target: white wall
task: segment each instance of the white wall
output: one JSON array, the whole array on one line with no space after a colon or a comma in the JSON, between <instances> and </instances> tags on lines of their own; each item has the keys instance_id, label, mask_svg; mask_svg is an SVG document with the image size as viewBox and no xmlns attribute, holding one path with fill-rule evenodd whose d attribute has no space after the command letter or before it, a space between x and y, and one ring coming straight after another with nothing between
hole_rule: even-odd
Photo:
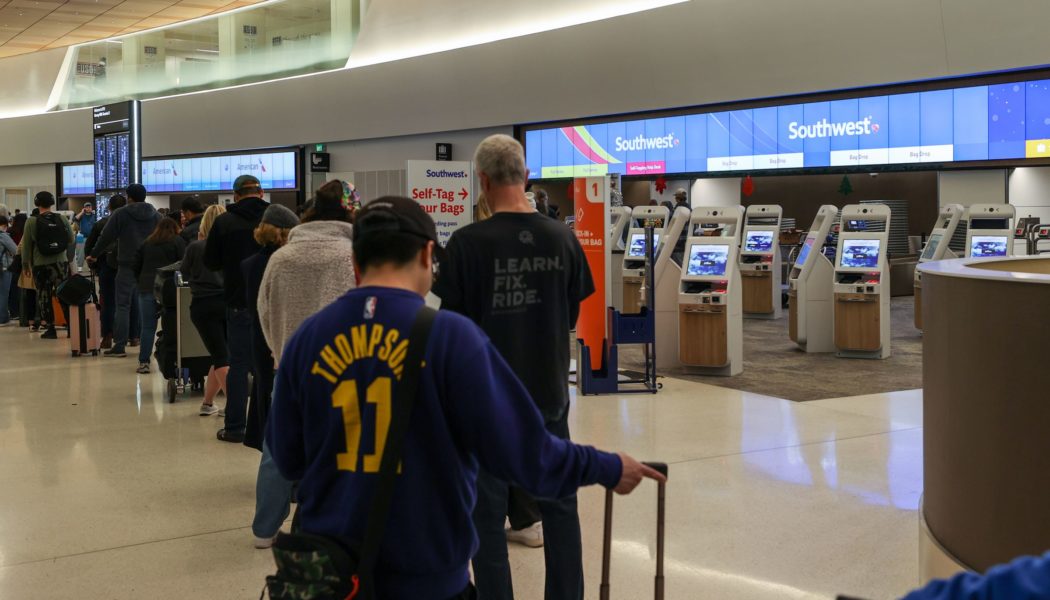
<instances>
[{"instance_id":1,"label":"white wall","mask_svg":"<svg viewBox=\"0 0 1050 600\"><path fill-rule=\"evenodd\" d=\"M1026 167L1014 169L1009 176L1009 193L1010 203L1015 206L1017 218L1036 216L1044 223L1050 223L1050 167Z\"/></svg>"},{"instance_id":2,"label":"white wall","mask_svg":"<svg viewBox=\"0 0 1050 600\"><path fill-rule=\"evenodd\" d=\"M938 185L939 207L948 204L959 204L966 208L972 204L1007 203L1007 173L1005 169L988 170L946 171L938 173Z\"/></svg>"},{"instance_id":3,"label":"white wall","mask_svg":"<svg viewBox=\"0 0 1050 600\"><path fill-rule=\"evenodd\" d=\"M327 150L331 156L331 171L351 172L393 170L405 170L407 160L434 160L436 142L447 142L453 144L453 161L471 161L477 145L487 136L498 133L511 135L514 129L509 126L500 127L364 140L328 143Z\"/></svg>"},{"instance_id":4,"label":"white wall","mask_svg":"<svg viewBox=\"0 0 1050 600\"><path fill-rule=\"evenodd\" d=\"M702 206L739 206L741 202L741 188L742 182L741 178L729 177L725 178L704 178L698 179L692 184L690 199L693 207Z\"/></svg>"},{"instance_id":5,"label":"white wall","mask_svg":"<svg viewBox=\"0 0 1050 600\"><path fill-rule=\"evenodd\" d=\"M0 166L0 203L7 203L12 212L16 207L29 212L32 208L32 200L36 193L44 190L56 194L56 182L55 165L51 164L43 165L32 165ZM21 204L4 198L9 195L2 192L8 188L29 188L28 198Z\"/></svg>"},{"instance_id":6,"label":"white wall","mask_svg":"<svg viewBox=\"0 0 1050 600\"><path fill-rule=\"evenodd\" d=\"M1050 38L1040 30L1050 19L1050 3L1039 0L1012 0L1009 9L988 0L882 0L875 9L870 3L823 0L772 2L765 0L699 0L551 31L394 62L281 81L144 102L144 154L163 155L411 135L704 104L941 77L1045 64L1050 52ZM84 110L0 121L0 165L90 160L90 114ZM479 0L456 0L449 9L461 12Z\"/></svg>"}]
</instances>

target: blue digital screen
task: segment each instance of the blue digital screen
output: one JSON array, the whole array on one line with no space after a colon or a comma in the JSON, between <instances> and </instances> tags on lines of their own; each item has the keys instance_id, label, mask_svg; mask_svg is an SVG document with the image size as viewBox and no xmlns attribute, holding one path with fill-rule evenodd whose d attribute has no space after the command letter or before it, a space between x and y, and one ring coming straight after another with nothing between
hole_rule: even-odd
<instances>
[{"instance_id":1,"label":"blue digital screen","mask_svg":"<svg viewBox=\"0 0 1050 600\"><path fill-rule=\"evenodd\" d=\"M690 276L725 276L729 250L729 245L713 244L693 244L690 248L686 274Z\"/></svg>"},{"instance_id":2,"label":"blue digital screen","mask_svg":"<svg viewBox=\"0 0 1050 600\"><path fill-rule=\"evenodd\" d=\"M800 268L804 265L815 241L814 237L807 237L804 242L800 250L796 260L795 267Z\"/></svg>"},{"instance_id":3,"label":"blue digital screen","mask_svg":"<svg viewBox=\"0 0 1050 600\"><path fill-rule=\"evenodd\" d=\"M94 164L84 164L80 165L62 165L61 195L65 196L76 195L93 195L95 191L94 170Z\"/></svg>"},{"instance_id":4,"label":"blue digital screen","mask_svg":"<svg viewBox=\"0 0 1050 600\"><path fill-rule=\"evenodd\" d=\"M971 237L971 257L1001 257L1007 255L1007 250L1008 238L1004 236L979 236L975 235Z\"/></svg>"},{"instance_id":5,"label":"blue digital screen","mask_svg":"<svg viewBox=\"0 0 1050 600\"><path fill-rule=\"evenodd\" d=\"M877 240L846 239L842 241L842 253L840 257L840 267L847 268L876 268L878 265L881 242Z\"/></svg>"},{"instance_id":6,"label":"blue digital screen","mask_svg":"<svg viewBox=\"0 0 1050 600\"><path fill-rule=\"evenodd\" d=\"M746 237L744 250L747 252L756 252L767 253L772 251L774 231L749 231Z\"/></svg>"},{"instance_id":7,"label":"blue digital screen","mask_svg":"<svg viewBox=\"0 0 1050 600\"><path fill-rule=\"evenodd\" d=\"M646 249L645 237L644 233L633 233L630 239L627 255L629 257L644 258ZM653 233L653 240L654 246L659 247L659 242L660 234Z\"/></svg>"},{"instance_id":8,"label":"blue digital screen","mask_svg":"<svg viewBox=\"0 0 1050 600\"><path fill-rule=\"evenodd\" d=\"M1050 157L1050 79L817 102L649 119L541 129L528 129L525 133L527 164L534 177L551 178L614 174L637 175L929 163Z\"/></svg>"},{"instance_id":9,"label":"blue digital screen","mask_svg":"<svg viewBox=\"0 0 1050 600\"><path fill-rule=\"evenodd\" d=\"M296 153L291 151L264 153L248 153L236 155L196 156L144 160L142 164L141 182L150 193L194 192L211 191L219 192L232 190L233 181L240 175L251 174L258 178L264 190L293 190L298 188L296 165ZM63 195L95 193L94 165L63 165Z\"/></svg>"}]
</instances>

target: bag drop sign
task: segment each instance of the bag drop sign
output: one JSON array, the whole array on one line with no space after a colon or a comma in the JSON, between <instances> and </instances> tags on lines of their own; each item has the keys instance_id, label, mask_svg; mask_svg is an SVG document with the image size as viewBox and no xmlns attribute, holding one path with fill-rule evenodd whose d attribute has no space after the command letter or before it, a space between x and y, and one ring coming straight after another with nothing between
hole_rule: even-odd
<instances>
[{"instance_id":1,"label":"bag drop sign","mask_svg":"<svg viewBox=\"0 0 1050 600\"><path fill-rule=\"evenodd\" d=\"M445 246L454 231L472 222L473 218L473 176L472 163L464 161L407 161L407 185L410 197L419 203L435 222L440 244Z\"/></svg>"}]
</instances>

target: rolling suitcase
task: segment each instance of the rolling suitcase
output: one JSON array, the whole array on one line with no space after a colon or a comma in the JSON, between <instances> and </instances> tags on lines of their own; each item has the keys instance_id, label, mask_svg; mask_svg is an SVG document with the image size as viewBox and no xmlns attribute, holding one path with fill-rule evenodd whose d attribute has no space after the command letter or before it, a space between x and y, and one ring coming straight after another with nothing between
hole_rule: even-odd
<instances>
[{"instance_id":1,"label":"rolling suitcase","mask_svg":"<svg viewBox=\"0 0 1050 600\"><path fill-rule=\"evenodd\" d=\"M73 357L89 354L96 356L100 353L101 337L101 325L99 309L97 303L89 302L84 304L70 306L70 333L71 353Z\"/></svg>"},{"instance_id":2,"label":"rolling suitcase","mask_svg":"<svg viewBox=\"0 0 1050 600\"><path fill-rule=\"evenodd\" d=\"M656 573L654 587L654 596L656 600L664 600L664 552L665 530L665 501L666 483L659 483L657 493L657 530ZM611 489L606 491L604 522L602 575L600 587L600 600L610 600L610 568L612 533L612 512L614 493ZM660 472L666 477L668 473L668 466L664 463L651 463L647 462L646 465Z\"/></svg>"}]
</instances>

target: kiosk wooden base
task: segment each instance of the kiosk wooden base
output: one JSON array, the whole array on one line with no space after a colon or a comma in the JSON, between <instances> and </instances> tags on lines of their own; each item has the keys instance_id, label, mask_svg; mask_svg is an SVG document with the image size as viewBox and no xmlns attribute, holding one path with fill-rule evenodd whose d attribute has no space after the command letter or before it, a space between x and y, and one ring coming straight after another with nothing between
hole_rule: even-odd
<instances>
[{"instance_id":1,"label":"kiosk wooden base","mask_svg":"<svg viewBox=\"0 0 1050 600\"><path fill-rule=\"evenodd\" d=\"M642 306L641 301L641 289L643 282L643 277L631 276L623 276L623 314L636 314L640 312Z\"/></svg>"},{"instance_id":2,"label":"kiosk wooden base","mask_svg":"<svg viewBox=\"0 0 1050 600\"><path fill-rule=\"evenodd\" d=\"M798 293L794 290L788 290L789 306L789 317L788 321L789 327L789 338L793 341L799 343L798 328Z\"/></svg>"},{"instance_id":3,"label":"kiosk wooden base","mask_svg":"<svg viewBox=\"0 0 1050 600\"><path fill-rule=\"evenodd\" d=\"M723 367L729 364L727 314L725 305L693 304L681 304L679 316L679 357L682 363L689 366L706 367Z\"/></svg>"},{"instance_id":4,"label":"kiosk wooden base","mask_svg":"<svg viewBox=\"0 0 1050 600\"><path fill-rule=\"evenodd\" d=\"M835 345L840 351L869 352L879 351L882 346L880 337L881 321L880 294L859 294L835 293L835 326L834 333Z\"/></svg>"},{"instance_id":5,"label":"kiosk wooden base","mask_svg":"<svg viewBox=\"0 0 1050 600\"><path fill-rule=\"evenodd\" d=\"M922 312L922 296L921 292L922 290L920 282L916 281L914 285L914 326L921 331L923 329Z\"/></svg>"},{"instance_id":6,"label":"kiosk wooden base","mask_svg":"<svg viewBox=\"0 0 1050 600\"><path fill-rule=\"evenodd\" d=\"M741 271L742 281L742 307L745 315L764 315L774 313L775 309L773 302L773 280L772 273L768 271L745 271Z\"/></svg>"}]
</instances>

